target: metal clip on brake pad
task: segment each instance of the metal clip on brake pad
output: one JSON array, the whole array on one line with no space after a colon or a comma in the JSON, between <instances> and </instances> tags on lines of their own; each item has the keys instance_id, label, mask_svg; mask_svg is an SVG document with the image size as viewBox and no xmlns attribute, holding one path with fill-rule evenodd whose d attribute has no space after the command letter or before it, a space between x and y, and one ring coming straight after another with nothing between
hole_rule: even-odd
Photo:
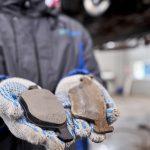
<instances>
[{"instance_id":1,"label":"metal clip on brake pad","mask_svg":"<svg viewBox=\"0 0 150 150\"><path fill-rule=\"evenodd\" d=\"M35 124L43 129L47 130L51 130L57 132L58 134L58 136L62 141L67 142L72 141L73 139L72 135L70 133L67 128L67 124L66 120L67 120L64 108L63 107L56 97L50 91L43 89L31 89L21 94L21 97L20 102L24 110L25 114L25 116L28 120L30 122L34 124Z\"/></svg>"},{"instance_id":2,"label":"metal clip on brake pad","mask_svg":"<svg viewBox=\"0 0 150 150\"><path fill-rule=\"evenodd\" d=\"M80 85L73 88L69 91L69 95L72 105L71 110L73 115L78 118L83 119L94 122L94 128L95 132L100 133L106 133L113 132L114 128L111 126L109 126L106 117L106 105L104 101L104 99L101 95L100 91L97 86L93 83L91 78L87 77L84 77L79 80L81 81Z\"/></svg>"}]
</instances>

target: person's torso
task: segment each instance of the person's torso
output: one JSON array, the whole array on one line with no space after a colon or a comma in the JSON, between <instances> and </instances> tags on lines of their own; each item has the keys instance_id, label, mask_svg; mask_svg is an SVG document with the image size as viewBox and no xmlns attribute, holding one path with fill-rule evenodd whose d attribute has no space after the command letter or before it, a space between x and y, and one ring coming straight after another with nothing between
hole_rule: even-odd
<instances>
[{"instance_id":1,"label":"person's torso","mask_svg":"<svg viewBox=\"0 0 150 150\"><path fill-rule=\"evenodd\" d=\"M59 80L66 75L70 71L76 67L77 63L78 44L81 40L80 32L76 31L75 27L73 27L72 23L69 24L68 18L61 19L64 17L57 20L53 19L50 17L33 18L24 16L13 16L6 14L0 13L0 43L1 43L5 59L7 71L10 76L15 76L25 78L35 82L39 84L43 87L49 89L53 91L55 88Z\"/></svg>"}]
</instances>

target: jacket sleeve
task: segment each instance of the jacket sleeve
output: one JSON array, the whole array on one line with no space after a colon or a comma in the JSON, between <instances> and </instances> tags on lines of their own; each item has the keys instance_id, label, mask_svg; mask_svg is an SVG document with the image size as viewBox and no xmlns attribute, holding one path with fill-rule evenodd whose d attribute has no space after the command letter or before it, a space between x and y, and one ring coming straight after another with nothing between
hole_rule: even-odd
<instances>
[{"instance_id":1,"label":"jacket sleeve","mask_svg":"<svg viewBox=\"0 0 150 150\"><path fill-rule=\"evenodd\" d=\"M94 56L93 47L92 39L91 38L88 32L84 29L83 30L82 40L84 47L84 60L86 64L87 69L94 75L96 79L102 83L103 83L100 72L100 69L98 65Z\"/></svg>"}]
</instances>

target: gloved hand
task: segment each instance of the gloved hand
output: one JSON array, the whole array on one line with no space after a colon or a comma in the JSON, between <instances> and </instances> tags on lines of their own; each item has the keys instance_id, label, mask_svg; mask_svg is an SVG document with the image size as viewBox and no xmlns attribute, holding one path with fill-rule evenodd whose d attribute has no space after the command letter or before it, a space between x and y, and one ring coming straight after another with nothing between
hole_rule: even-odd
<instances>
[{"instance_id":1,"label":"gloved hand","mask_svg":"<svg viewBox=\"0 0 150 150\"><path fill-rule=\"evenodd\" d=\"M29 142L36 145L43 145L45 146L47 150L53 149L54 150L63 150L65 147L65 143L60 140L55 133L56 132L44 130L37 126L31 123L30 124L26 118L25 118L23 110L19 102L20 97L19 96L21 93L26 91L29 87L33 86L37 85L36 84L30 81L24 79L18 78L10 78L5 80L0 83L0 116L8 127L12 134L18 138ZM68 126L70 133L72 129L72 128Z\"/></svg>"},{"instance_id":2,"label":"gloved hand","mask_svg":"<svg viewBox=\"0 0 150 150\"><path fill-rule=\"evenodd\" d=\"M80 80L82 77L91 78L90 76L80 75L72 75L74 76L67 77L62 79L59 83L56 89L55 95L56 95L63 105L64 107L68 112L71 116L71 103L69 97L69 90L76 86L80 84ZM72 116L74 125L74 131L76 136L79 137L88 137L92 140L91 141L98 143L102 142L105 138L105 135L96 133L93 128L94 125L93 124L86 121L87 120L79 119L77 118ZM107 108L106 114L108 123L111 124L117 120L118 115L118 111L115 104L113 100L109 95L105 88L95 79L93 77L92 81L99 89L103 95Z\"/></svg>"}]
</instances>

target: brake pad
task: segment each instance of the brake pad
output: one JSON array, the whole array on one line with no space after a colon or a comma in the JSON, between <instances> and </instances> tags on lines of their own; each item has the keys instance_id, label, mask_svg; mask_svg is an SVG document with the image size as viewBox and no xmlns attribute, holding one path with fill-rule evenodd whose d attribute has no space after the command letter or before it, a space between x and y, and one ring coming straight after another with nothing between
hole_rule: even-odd
<instances>
[{"instance_id":1,"label":"brake pad","mask_svg":"<svg viewBox=\"0 0 150 150\"><path fill-rule=\"evenodd\" d=\"M73 140L73 138L67 128L67 120L66 116L65 111L62 105L58 100L56 96L51 93L50 91L43 89L31 89L21 94L20 98L20 102L24 110L25 117L26 117L28 121L42 128L42 129L56 131L54 132L58 133L58 137L65 142L68 142Z\"/></svg>"},{"instance_id":2,"label":"brake pad","mask_svg":"<svg viewBox=\"0 0 150 150\"><path fill-rule=\"evenodd\" d=\"M113 132L113 127L108 125L108 123L106 117L106 105L104 101L104 99L98 87L93 83L91 78L87 77L84 77L80 79L81 84L80 82L79 86L73 87L69 92L69 96L72 104L71 111L74 116L81 119L85 119L85 120L94 122L94 128L95 132L100 133L106 133Z\"/></svg>"}]
</instances>

